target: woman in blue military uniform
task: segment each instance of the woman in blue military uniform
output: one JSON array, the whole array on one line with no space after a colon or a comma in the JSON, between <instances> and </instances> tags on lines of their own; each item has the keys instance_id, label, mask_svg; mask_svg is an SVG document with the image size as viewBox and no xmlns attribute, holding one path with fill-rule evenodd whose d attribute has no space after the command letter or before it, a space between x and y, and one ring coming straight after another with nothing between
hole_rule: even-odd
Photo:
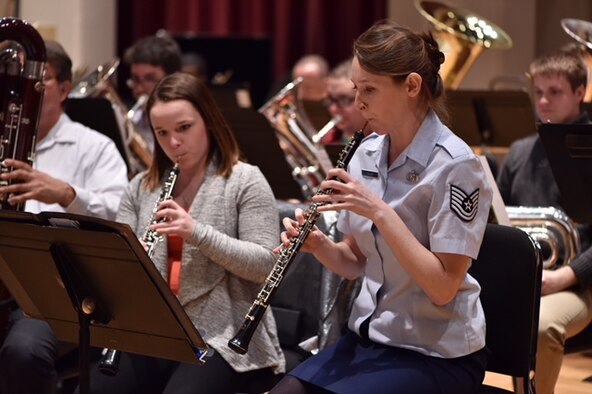
<instances>
[{"instance_id":1,"label":"woman in blue military uniform","mask_svg":"<svg viewBox=\"0 0 592 394\"><path fill-rule=\"evenodd\" d=\"M478 254L487 221L492 195L480 162L467 145L441 122L445 112L442 101L443 86L438 71L445 58L431 35L417 34L388 22L379 22L361 35L355 42L351 76L356 89L356 102L374 133L365 138L349 164L349 172L339 169L331 170L327 176L341 179L324 181L321 188L334 188L333 195L317 195L312 200L329 202L318 211L333 210L341 211L337 227L344 233L344 241L336 243L318 230L311 232L302 250L310 252L329 269L349 279L363 277L363 282L349 319L349 332L336 343L301 364L282 380L272 392L282 393L347 392L446 393L475 393L483 380L486 362L485 339L485 319L479 299L480 286L467 272L471 262ZM298 222L303 222L302 211L297 210L296 221L285 218L282 240L286 245L298 232Z\"/></svg>"}]
</instances>

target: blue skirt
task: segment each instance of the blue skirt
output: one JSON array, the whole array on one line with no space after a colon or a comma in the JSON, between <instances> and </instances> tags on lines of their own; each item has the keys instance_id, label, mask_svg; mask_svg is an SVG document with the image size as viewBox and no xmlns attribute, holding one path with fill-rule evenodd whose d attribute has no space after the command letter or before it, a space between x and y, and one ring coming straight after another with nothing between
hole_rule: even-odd
<instances>
[{"instance_id":1,"label":"blue skirt","mask_svg":"<svg viewBox=\"0 0 592 394\"><path fill-rule=\"evenodd\" d=\"M378 344L366 339L361 338L355 333L350 331L336 343L308 359L291 371L289 375L336 393L371 393L376 394L387 393L422 394L448 393L453 394L476 394L484 378L487 356L485 349L463 357L449 359L427 356L415 351Z\"/></svg>"}]
</instances>

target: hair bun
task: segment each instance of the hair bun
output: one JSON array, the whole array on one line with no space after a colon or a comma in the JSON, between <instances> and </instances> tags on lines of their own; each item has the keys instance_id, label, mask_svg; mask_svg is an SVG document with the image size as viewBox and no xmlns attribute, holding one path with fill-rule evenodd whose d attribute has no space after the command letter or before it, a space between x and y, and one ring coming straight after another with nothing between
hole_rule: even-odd
<instances>
[{"instance_id":1,"label":"hair bun","mask_svg":"<svg viewBox=\"0 0 592 394\"><path fill-rule=\"evenodd\" d=\"M429 59L430 59L436 69L439 69L441 64L443 64L445 60L445 56L443 52L439 50L438 43L432 38L434 37L430 36L426 41L426 45L428 52Z\"/></svg>"},{"instance_id":2,"label":"hair bun","mask_svg":"<svg viewBox=\"0 0 592 394\"><path fill-rule=\"evenodd\" d=\"M443 52L442 51L438 51L438 55L437 53L439 63L440 65L444 63L445 59L445 56Z\"/></svg>"}]
</instances>

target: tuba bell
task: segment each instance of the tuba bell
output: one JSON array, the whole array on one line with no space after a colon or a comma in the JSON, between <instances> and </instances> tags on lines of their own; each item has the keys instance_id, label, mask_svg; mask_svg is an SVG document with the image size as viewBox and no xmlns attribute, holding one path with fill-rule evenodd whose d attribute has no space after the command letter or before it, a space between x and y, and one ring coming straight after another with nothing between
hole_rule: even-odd
<instances>
[{"instance_id":1,"label":"tuba bell","mask_svg":"<svg viewBox=\"0 0 592 394\"><path fill-rule=\"evenodd\" d=\"M544 249L549 251L549 255L543 260L543 269L555 269L564 264L568 264L576 257L580 250L580 236L575 224L562 210L552 207L541 207L507 206L506 210L512 226L517 227L530 234Z\"/></svg>"},{"instance_id":2,"label":"tuba bell","mask_svg":"<svg viewBox=\"0 0 592 394\"><path fill-rule=\"evenodd\" d=\"M434 35L445 55L445 60L441 67L440 72L445 87L453 90L457 89L479 55L486 49L494 48L499 49L507 49L512 47L512 40L502 29L484 18L470 11L460 8L447 5L439 2L415 0L415 5L420 14L433 24L435 28Z\"/></svg>"},{"instance_id":3,"label":"tuba bell","mask_svg":"<svg viewBox=\"0 0 592 394\"><path fill-rule=\"evenodd\" d=\"M333 119L317 133L302 107L297 92L298 86L302 81L301 77L289 83L259 109L259 112L265 116L275 130L281 148L289 165L292 169L292 175L301 187L304 196L307 200L316 193L320 184L324 180L329 169L334 167L324 147L320 142L319 133L325 132L327 127L331 128L339 120Z\"/></svg>"},{"instance_id":4,"label":"tuba bell","mask_svg":"<svg viewBox=\"0 0 592 394\"><path fill-rule=\"evenodd\" d=\"M122 140L127 160L130 167L128 172L130 178L137 173L144 170L149 167L152 161L152 153L147 143L137 129L132 120L135 112L145 105L147 97L145 96L140 97L134 105L128 110L126 106L118 94L112 79L120 63L118 57L99 66L95 69L87 74L74 86L69 95L70 98L103 97L107 99L111 103L114 113L119 125L119 130Z\"/></svg>"},{"instance_id":5,"label":"tuba bell","mask_svg":"<svg viewBox=\"0 0 592 394\"><path fill-rule=\"evenodd\" d=\"M586 102L592 102L592 22L571 18L561 19L561 25L564 31L581 46L579 53L587 68L588 74L588 81L583 101Z\"/></svg>"}]
</instances>

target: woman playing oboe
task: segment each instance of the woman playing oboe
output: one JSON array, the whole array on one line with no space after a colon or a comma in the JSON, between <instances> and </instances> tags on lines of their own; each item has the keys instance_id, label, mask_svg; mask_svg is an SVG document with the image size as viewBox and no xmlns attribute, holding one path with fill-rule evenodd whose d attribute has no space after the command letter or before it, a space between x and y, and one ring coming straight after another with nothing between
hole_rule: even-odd
<instances>
[{"instance_id":1,"label":"woman playing oboe","mask_svg":"<svg viewBox=\"0 0 592 394\"><path fill-rule=\"evenodd\" d=\"M152 259L207 343L215 352L202 367L126 353L121 354L118 373L114 376L102 375L94 365L90 379L93 392L112 393L209 393L264 392L272 386L276 375L284 371L284 360L277 337L275 323L269 310L253 340L248 355L240 355L228 348L227 343L241 325L244 315L276 260L273 250L279 238L278 213L271 188L258 168L240 161L238 144L207 88L196 78L188 74L177 73L166 77L156 86L147 103L147 110L156 141L153 163L147 171L136 176L122 199L117 220L129 224L141 238L149 223L160 222L149 227L166 237L156 245ZM180 169L170 199L160 203L154 218L153 211L163 185L175 162Z\"/></svg>"},{"instance_id":2,"label":"woman playing oboe","mask_svg":"<svg viewBox=\"0 0 592 394\"><path fill-rule=\"evenodd\" d=\"M492 194L479 161L470 148L441 123L443 84L438 72L444 56L431 36L414 33L386 21L373 26L355 41L352 67L352 80L356 90L355 102L375 133L365 138L351 160L348 171L341 169L330 170L327 176L341 179L322 182L321 188L333 188L333 194L313 196L313 201L326 202L318 211L341 210L337 227L344 233L344 241L336 243L318 230L311 232L302 249L311 253L328 268L349 279L364 277L349 319L349 332L334 344L308 359L293 370L273 389L271 393L402 393L409 394L442 393L467 394L476 392L484 376L486 359L484 314L479 301L480 286L467 272L471 259L477 256L487 221ZM282 240L285 246L298 232L297 224L303 221L302 212L296 211L296 221L286 218Z\"/></svg>"}]
</instances>

